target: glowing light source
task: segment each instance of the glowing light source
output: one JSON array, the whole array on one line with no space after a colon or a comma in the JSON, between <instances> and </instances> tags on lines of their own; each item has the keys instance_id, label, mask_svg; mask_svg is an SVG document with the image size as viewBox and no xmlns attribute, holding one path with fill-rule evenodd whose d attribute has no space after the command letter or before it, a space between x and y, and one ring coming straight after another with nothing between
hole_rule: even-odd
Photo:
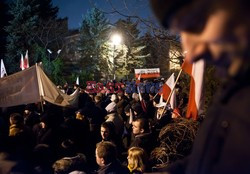
<instances>
[{"instance_id":1,"label":"glowing light source","mask_svg":"<svg viewBox=\"0 0 250 174\"><path fill-rule=\"evenodd\" d=\"M115 45L119 45L121 43L122 39L121 35L117 34L113 34L115 35L112 35L111 40L113 45L114 44Z\"/></svg>"}]
</instances>

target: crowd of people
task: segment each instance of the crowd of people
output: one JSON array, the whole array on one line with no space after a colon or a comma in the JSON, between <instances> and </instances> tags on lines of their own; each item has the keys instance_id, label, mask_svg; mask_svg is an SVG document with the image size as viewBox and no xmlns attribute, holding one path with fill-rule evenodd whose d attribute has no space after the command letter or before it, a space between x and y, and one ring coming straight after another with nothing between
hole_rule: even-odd
<instances>
[{"instance_id":1,"label":"crowd of people","mask_svg":"<svg viewBox=\"0 0 250 174\"><path fill-rule=\"evenodd\" d=\"M31 173L35 174L48 173L96 173L100 174L115 173L139 173L150 172L152 168L148 157L153 148L157 146L157 135L160 129L182 115L183 108L178 108L175 113L169 109L165 110L165 114L157 117L163 111L157 108L165 105L151 93L144 93L143 100L138 92L128 93L120 88L118 93L91 93L87 93L83 89L80 96L78 108L74 109L58 107L47 103L43 106L43 113L40 104L33 104L11 108L2 111L0 119L0 173ZM164 27L171 29L175 32L180 33L182 46L186 54L185 59L190 62L194 62L200 59L204 59L209 63L213 63L219 71L222 78L225 82L210 108L195 140L191 154L186 158L162 169L163 172L173 174L233 174L238 173L245 174L249 173L250 166L249 159L250 154L249 127L249 116L250 80L249 41L250 25L248 17L250 4L248 0L174 0L151 0L152 7L156 15ZM63 89L68 93L68 88Z\"/></svg>"},{"instance_id":2,"label":"crowd of people","mask_svg":"<svg viewBox=\"0 0 250 174\"><path fill-rule=\"evenodd\" d=\"M140 173L152 171L150 161L148 160L151 152L158 144L158 136L160 129L177 118L181 116L179 109L166 109L162 117L159 117L166 103L162 100L160 95L152 92L139 94L138 91L131 93L126 93L128 87L123 82L118 92L112 93L108 90L104 93L89 93L89 87L81 88L78 86L70 87L66 83L62 90L69 95L77 88L81 90L77 108L69 108L57 106L49 103L44 103L42 108L40 103L7 108L2 110L0 143L1 147L0 166L0 171L16 171L26 173L68 173L76 171L84 173L97 173L101 174L114 172L119 173ZM145 87L147 82L144 82L140 87ZM142 100L139 99L142 94Z\"/></svg>"}]
</instances>

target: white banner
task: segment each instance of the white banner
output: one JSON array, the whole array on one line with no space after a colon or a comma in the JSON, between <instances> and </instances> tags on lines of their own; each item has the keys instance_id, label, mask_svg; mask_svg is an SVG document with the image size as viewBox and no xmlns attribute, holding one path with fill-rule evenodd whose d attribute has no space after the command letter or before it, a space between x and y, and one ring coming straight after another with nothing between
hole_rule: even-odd
<instances>
[{"instance_id":1,"label":"white banner","mask_svg":"<svg viewBox=\"0 0 250 174\"><path fill-rule=\"evenodd\" d=\"M40 66L34 65L34 66L19 72L6 77L0 79L0 107L6 107L32 103L40 102L42 99L56 105L63 106L76 106L78 103L79 90L77 90L70 96L65 94L53 84L43 71Z\"/></svg>"},{"instance_id":2,"label":"white banner","mask_svg":"<svg viewBox=\"0 0 250 174\"><path fill-rule=\"evenodd\" d=\"M136 78L138 78L141 73L141 78L155 78L160 77L160 68L151 68L147 69L134 69Z\"/></svg>"},{"instance_id":3,"label":"white banner","mask_svg":"<svg viewBox=\"0 0 250 174\"><path fill-rule=\"evenodd\" d=\"M36 71L36 69L34 65L33 67L19 72L9 76L0 79L0 107L4 107L33 103L38 102L40 101L40 97L38 87Z\"/></svg>"}]
</instances>

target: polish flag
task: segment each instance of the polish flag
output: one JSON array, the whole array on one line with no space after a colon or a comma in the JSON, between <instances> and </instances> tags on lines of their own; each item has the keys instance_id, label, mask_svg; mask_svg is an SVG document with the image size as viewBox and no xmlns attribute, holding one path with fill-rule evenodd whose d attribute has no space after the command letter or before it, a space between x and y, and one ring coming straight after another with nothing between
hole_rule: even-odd
<instances>
[{"instance_id":1,"label":"polish flag","mask_svg":"<svg viewBox=\"0 0 250 174\"><path fill-rule=\"evenodd\" d=\"M184 60L184 62L182 65L182 69L188 74L189 74L191 78L190 83L190 88L189 97L186 115L187 118L191 118L195 120L196 120L201 111L202 99L203 80L204 71L205 65L204 60L200 60L191 64Z\"/></svg>"},{"instance_id":2,"label":"polish flag","mask_svg":"<svg viewBox=\"0 0 250 174\"><path fill-rule=\"evenodd\" d=\"M7 75L7 74L4 64L3 59L1 59L1 78Z\"/></svg>"},{"instance_id":3,"label":"polish flag","mask_svg":"<svg viewBox=\"0 0 250 174\"><path fill-rule=\"evenodd\" d=\"M21 54L20 67L23 71L25 69L24 65L24 61L23 54Z\"/></svg>"},{"instance_id":4,"label":"polish flag","mask_svg":"<svg viewBox=\"0 0 250 174\"><path fill-rule=\"evenodd\" d=\"M29 68L29 64L28 55L28 51L27 49L26 54L24 60L24 66L25 70L27 68Z\"/></svg>"},{"instance_id":5,"label":"polish flag","mask_svg":"<svg viewBox=\"0 0 250 174\"><path fill-rule=\"evenodd\" d=\"M159 95L163 95L163 99L166 101L167 101L170 94L172 90L174 90L174 88L175 80L174 73L172 73L172 74L168 79L163 85L161 91L160 90ZM173 92L169 101L169 102L171 106L171 108L175 108L175 100L176 96L175 91L174 91Z\"/></svg>"},{"instance_id":6,"label":"polish flag","mask_svg":"<svg viewBox=\"0 0 250 174\"><path fill-rule=\"evenodd\" d=\"M140 73L137 80L136 79L136 84L139 84L141 79L141 73Z\"/></svg>"},{"instance_id":7,"label":"polish flag","mask_svg":"<svg viewBox=\"0 0 250 174\"><path fill-rule=\"evenodd\" d=\"M140 91L140 87L138 84L137 89L138 93L140 102L141 102L141 105L144 112L147 113L147 109L146 104L143 98L142 99L141 89Z\"/></svg>"},{"instance_id":8,"label":"polish flag","mask_svg":"<svg viewBox=\"0 0 250 174\"><path fill-rule=\"evenodd\" d=\"M141 74L140 74L137 81L136 80L138 95L139 95L139 99L141 103L142 108L145 113L147 112L147 109L146 104L143 98L142 97L140 87Z\"/></svg>"}]
</instances>

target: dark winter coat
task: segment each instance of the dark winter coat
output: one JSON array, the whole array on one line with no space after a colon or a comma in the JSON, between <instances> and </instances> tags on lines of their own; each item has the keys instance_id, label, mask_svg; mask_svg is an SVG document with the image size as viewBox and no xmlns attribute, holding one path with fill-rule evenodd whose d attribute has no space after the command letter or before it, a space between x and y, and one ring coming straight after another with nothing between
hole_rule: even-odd
<instances>
[{"instance_id":1,"label":"dark winter coat","mask_svg":"<svg viewBox=\"0 0 250 174\"><path fill-rule=\"evenodd\" d=\"M230 82L225 85L219 93L219 96L215 97L215 101L211 107L203 124L198 133L198 135L194 143L192 154L191 154L189 159L170 168L167 170L173 173L200 174L236 174L234 173L246 174L250 172L250 162L249 158L250 154L250 141L249 137L250 129L250 79L249 81L250 74L250 70L248 69L247 73L236 78L230 80ZM181 167L182 171L178 171Z\"/></svg>"},{"instance_id":2,"label":"dark winter coat","mask_svg":"<svg viewBox=\"0 0 250 174\"><path fill-rule=\"evenodd\" d=\"M127 167L121 165L119 161L116 160L112 162L101 168L97 171L97 174L129 174L129 171Z\"/></svg>"},{"instance_id":3,"label":"dark winter coat","mask_svg":"<svg viewBox=\"0 0 250 174\"><path fill-rule=\"evenodd\" d=\"M131 143L130 147L138 147L143 148L146 152L147 154L151 154L150 153L156 145L154 138L152 134L153 133L144 133L142 134L136 135L133 142Z\"/></svg>"}]
</instances>

